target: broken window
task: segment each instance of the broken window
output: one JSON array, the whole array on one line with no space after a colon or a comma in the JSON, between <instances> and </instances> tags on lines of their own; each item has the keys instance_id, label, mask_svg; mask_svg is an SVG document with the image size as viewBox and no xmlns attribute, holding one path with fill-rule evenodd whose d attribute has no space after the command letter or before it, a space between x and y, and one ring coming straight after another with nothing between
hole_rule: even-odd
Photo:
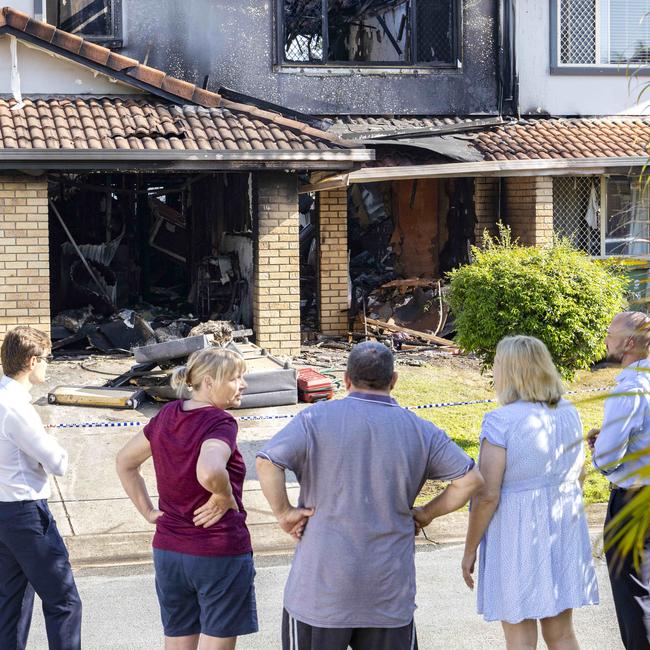
<instances>
[{"instance_id":1,"label":"broken window","mask_svg":"<svg viewBox=\"0 0 650 650\"><path fill-rule=\"evenodd\" d=\"M637 64L645 64L650 62L650 19L647 14L649 9L647 0L557 0L559 9L559 60L561 64L604 65Z\"/></svg>"},{"instance_id":2,"label":"broken window","mask_svg":"<svg viewBox=\"0 0 650 650\"><path fill-rule=\"evenodd\" d=\"M621 177L608 177L606 181L605 240L605 255L619 255L647 257L650 253L650 205L647 186L637 178Z\"/></svg>"},{"instance_id":3,"label":"broken window","mask_svg":"<svg viewBox=\"0 0 650 650\"><path fill-rule=\"evenodd\" d=\"M458 58L460 4L458 0L280 0L281 58L284 63L317 64L412 65L454 65Z\"/></svg>"},{"instance_id":4,"label":"broken window","mask_svg":"<svg viewBox=\"0 0 650 650\"><path fill-rule=\"evenodd\" d=\"M121 47L122 43L121 14L121 0L48 0L47 11L48 20L62 30L93 40L112 47Z\"/></svg>"}]
</instances>

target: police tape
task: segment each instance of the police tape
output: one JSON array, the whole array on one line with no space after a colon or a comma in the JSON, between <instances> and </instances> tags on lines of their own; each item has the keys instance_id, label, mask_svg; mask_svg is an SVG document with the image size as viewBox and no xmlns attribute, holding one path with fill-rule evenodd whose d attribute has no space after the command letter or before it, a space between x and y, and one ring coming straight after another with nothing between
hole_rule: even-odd
<instances>
[{"instance_id":1,"label":"police tape","mask_svg":"<svg viewBox=\"0 0 650 650\"><path fill-rule=\"evenodd\" d=\"M65 429L88 428L123 428L140 427L146 425L150 420L144 421L105 421L51 424L43 425L47 429ZM469 400L465 401L432 403L420 405L409 406L403 407L410 411L440 408L457 407L462 406L497 403L497 399L482 399L480 400ZM255 415L239 416L235 418L238 422L255 421L267 421L291 419L298 414L292 414L264 415ZM585 393L602 392L612 390L608 387L606 388L599 388L585 389L578 391L570 391L565 394L569 395L573 395Z\"/></svg>"}]
</instances>

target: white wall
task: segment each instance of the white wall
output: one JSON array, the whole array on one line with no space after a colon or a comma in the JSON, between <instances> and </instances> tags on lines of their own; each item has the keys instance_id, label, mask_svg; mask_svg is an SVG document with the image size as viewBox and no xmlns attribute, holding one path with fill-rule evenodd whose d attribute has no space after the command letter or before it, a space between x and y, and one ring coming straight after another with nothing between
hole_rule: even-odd
<instances>
[{"instance_id":1,"label":"white wall","mask_svg":"<svg viewBox=\"0 0 650 650\"><path fill-rule=\"evenodd\" d=\"M3 2L2 5L3 6L7 5L12 7L12 8L30 15L30 16L34 16L34 0L12 0L7 2Z\"/></svg>"},{"instance_id":2,"label":"white wall","mask_svg":"<svg viewBox=\"0 0 650 650\"><path fill-rule=\"evenodd\" d=\"M650 93L644 96L642 105L635 105L640 88L644 84L643 77L633 81L624 74L618 75L550 75L550 0L515 0L516 14L516 51L519 80L519 105L522 114L549 113L553 115L614 115L623 113L639 115L650 114L650 102L646 101ZM645 77L646 82L650 82L650 77Z\"/></svg>"},{"instance_id":3,"label":"white wall","mask_svg":"<svg viewBox=\"0 0 650 650\"><path fill-rule=\"evenodd\" d=\"M52 55L48 52L18 41L18 69L21 80L21 91L23 95L36 94L113 95L144 92L137 88L121 83L113 83L104 75L95 75L94 71L64 58ZM0 40L0 94L11 94L11 73L10 36L2 36Z\"/></svg>"}]
</instances>

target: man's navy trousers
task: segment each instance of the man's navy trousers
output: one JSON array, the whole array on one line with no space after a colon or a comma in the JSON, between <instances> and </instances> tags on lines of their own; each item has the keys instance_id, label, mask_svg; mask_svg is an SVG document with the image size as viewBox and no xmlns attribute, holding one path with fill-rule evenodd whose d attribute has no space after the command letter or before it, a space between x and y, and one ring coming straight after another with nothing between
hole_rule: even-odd
<instances>
[{"instance_id":1,"label":"man's navy trousers","mask_svg":"<svg viewBox=\"0 0 650 650\"><path fill-rule=\"evenodd\" d=\"M79 650L81 646L81 603L71 569L67 551L46 500L31 501L0 502L0 649L5 650L25 650L33 609L34 591L41 597L48 639L49 650Z\"/></svg>"},{"instance_id":2,"label":"man's navy trousers","mask_svg":"<svg viewBox=\"0 0 650 650\"><path fill-rule=\"evenodd\" d=\"M639 572L635 567L632 553L620 558L616 555L616 547L610 548L606 554L613 597L622 640L626 650L650 650L650 533L645 539L643 558ZM615 488L611 492L605 524L606 528L605 538L607 538L607 525L625 506L637 491Z\"/></svg>"}]
</instances>

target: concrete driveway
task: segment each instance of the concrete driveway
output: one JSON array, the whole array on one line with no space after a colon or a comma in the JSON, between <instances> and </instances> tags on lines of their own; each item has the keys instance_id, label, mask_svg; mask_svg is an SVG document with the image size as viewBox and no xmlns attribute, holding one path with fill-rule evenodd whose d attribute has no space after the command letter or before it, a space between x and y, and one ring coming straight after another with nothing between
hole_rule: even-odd
<instances>
[{"instance_id":1,"label":"concrete driveway","mask_svg":"<svg viewBox=\"0 0 650 650\"><path fill-rule=\"evenodd\" d=\"M82 571L77 579L84 603L83 650L151 650L162 647L162 638L151 566L145 565L138 567L121 567ZM416 620L420 650L502 650L504 646L500 624L486 623L475 612L475 598L463 583L459 569L462 550L460 546L426 547L416 554L418 592ZM287 576L289 556L279 557L258 557L256 582L260 630L258 634L240 638L237 647L242 650L277 650L280 646L280 626L283 588ZM602 604L575 611L575 621L582 649L622 650L605 565L600 559L596 561ZM28 650L42 650L47 647L41 613L36 611ZM540 640L539 648L545 647Z\"/></svg>"}]
</instances>

